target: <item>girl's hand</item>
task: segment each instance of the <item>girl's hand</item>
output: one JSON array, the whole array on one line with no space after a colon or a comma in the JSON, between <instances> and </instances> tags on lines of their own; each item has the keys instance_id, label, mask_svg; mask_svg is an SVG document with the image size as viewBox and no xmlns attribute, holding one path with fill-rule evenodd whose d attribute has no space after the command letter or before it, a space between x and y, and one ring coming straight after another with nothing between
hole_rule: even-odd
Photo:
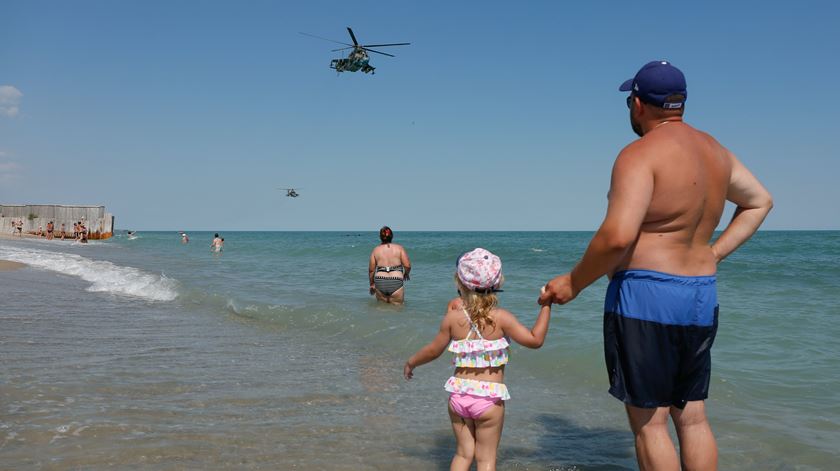
<instances>
[{"instance_id":1,"label":"girl's hand","mask_svg":"<svg viewBox=\"0 0 840 471\"><path fill-rule=\"evenodd\" d=\"M406 380L411 380L413 377L413 372L414 366L413 366L407 361L404 366L404 376Z\"/></svg>"}]
</instances>

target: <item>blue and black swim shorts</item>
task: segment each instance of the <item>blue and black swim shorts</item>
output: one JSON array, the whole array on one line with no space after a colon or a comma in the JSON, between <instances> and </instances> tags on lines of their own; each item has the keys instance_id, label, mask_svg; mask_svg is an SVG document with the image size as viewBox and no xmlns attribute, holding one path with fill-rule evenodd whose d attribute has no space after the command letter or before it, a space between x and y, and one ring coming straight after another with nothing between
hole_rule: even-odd
<instances>
[{"instance_id":1,"label":"blue and black swim shorts","mask_svg":"<svg viewBox=\"0 0 840 471\"><path fill-rule=\"evenodd\" d=\"M604 310L604 339L605 359L610 382L610 394L628 404L642 408L671 406L683 409L688 401L705 400L708 396L711 367L710 351L716 334L718 322L718 308L715 276L677 276L649 270L629 270L616 273L612 278L607 291Z\"/></svg>"}]
</instances>

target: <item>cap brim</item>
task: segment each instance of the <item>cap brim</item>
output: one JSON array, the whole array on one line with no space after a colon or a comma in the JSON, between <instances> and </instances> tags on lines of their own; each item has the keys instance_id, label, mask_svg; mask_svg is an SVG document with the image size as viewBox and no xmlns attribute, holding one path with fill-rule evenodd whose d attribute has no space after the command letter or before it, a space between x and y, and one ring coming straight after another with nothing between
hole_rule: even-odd
<instances>
[{"instance_id":1,"label":"cap brim","mask_svg":"<svg viewBox=\"0 0 840 471\"><path fill-rule=\"evenodd\" d=\"M632 90L633 80L635 79L629 79L623 83L619 88L619 91L630 91Z\"/></svg>"}]
</instances>

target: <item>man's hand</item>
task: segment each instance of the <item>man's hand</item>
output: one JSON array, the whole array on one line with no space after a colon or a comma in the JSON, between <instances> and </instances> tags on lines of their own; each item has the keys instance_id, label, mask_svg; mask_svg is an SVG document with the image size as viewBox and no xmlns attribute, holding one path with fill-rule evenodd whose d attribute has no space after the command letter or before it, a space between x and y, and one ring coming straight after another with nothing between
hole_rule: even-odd
<instances>
[{"instance_id":1,"label":"man's hand","mask_svg":"<svg viewBox=\"0 0 840 471\"><path fill-rule=\"evenodd\" d=\"M543 289L538 301L541 306L550 303L565 304L573 300L577 296L578 291L574 289L571 279L571 273L556 277L548 282Z\"/></svg>"},{"instance_id":2,"label":"man's hand","mask_svg":"<svg viewBox=\"0 0 840 471\"><path fill-rule=\"evenodd\" d=\"M413 378L413 371L414 367L407 361L404 366L404 376L406 380L409 380Z\"/></svg>"}]
</instances>

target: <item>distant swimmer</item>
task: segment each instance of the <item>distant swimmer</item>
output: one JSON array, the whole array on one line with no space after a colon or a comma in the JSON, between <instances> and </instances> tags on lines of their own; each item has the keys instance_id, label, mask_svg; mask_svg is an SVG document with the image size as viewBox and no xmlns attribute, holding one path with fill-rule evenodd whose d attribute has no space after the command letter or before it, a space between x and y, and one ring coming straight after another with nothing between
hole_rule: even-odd
<instances>
[{"instance_id":1,"label":"distant swimmer","mask_svg":"<svg viewBox=\"0 0 840 471\"><path fill-rule=\"evenodd\" d=\"M212 252L216 252L217 253L222 251L223 245L223 239L220 238L218 233L216 233L210 247Z\"/></svg>"},{"instance_id":2,"label":"distant swimmer","mask_svg":"<svg viewBox=\"0 0 840 471\"><path fill-rule=\"evenodd\" d=\"M411 267L409 258L404 248L400 245L392 243L393 232L387 225L379 230L381 244L373 249L369 261L369 270L370 294L375 295L378 300L388 303L402 303L404 299L404 282L408 280Z\"/></svg>"},{"instance_id":3,"label":"distant swimmer","mask_svg":"<svg viewBox=\"0 0 840 471\"><path fill-rule=\"evenodd\" d=\"M182 244L186 244L189 242L189 238L187 234L188 233L182 232L180 233L181 237L181 240Z\"/></svg>"},{"instance_id":4,"label":"distant swimmer","mask_svg":"<svg viewBox=\"0 0 840 471\"><path fill-rule=\"evenodd\" d=\"M137 238L136 231L127 231L127 235L129 239L129 240L133 240Z\"/></svg>"}]
</instances>

